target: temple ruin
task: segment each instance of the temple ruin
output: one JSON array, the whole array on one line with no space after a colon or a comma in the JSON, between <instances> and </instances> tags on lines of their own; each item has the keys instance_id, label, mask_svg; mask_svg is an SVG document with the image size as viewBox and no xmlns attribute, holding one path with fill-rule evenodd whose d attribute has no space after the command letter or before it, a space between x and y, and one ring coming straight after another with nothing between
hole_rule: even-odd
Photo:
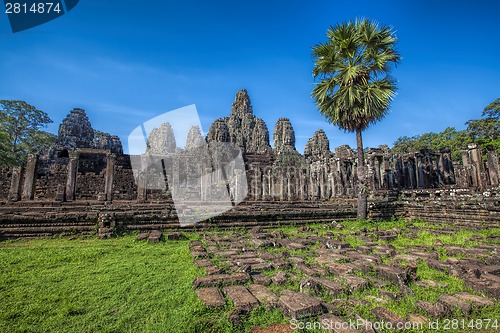
<instances>
[{"instance_id":1,"label":"temple ruin","mask_svg":"<svg viewBox=\"0 0 500 333\"><path fill-rule=\"evenodd\" d=\"M254 115L250 99L245 89L236 94L229 116L214 120L204 139L199 128L193 127L189 132L185 147L177 147L173 129L168 122L150 132L146 154L160 155L168 158L169 154L200 154L195 150L204 145L210 146L219 143L230 143L241 150L244 161L248 190L244 203L226 215L241 221L245 219L237 210L244 211L251 205L257 205L267 212L267 220L286 218L287 203L300 203L306 207L303 211L319 213L306 215L313 218L328 219L340 211L343 204L354 207L357 182L356 154L348 145L342 145L332 150L325 132L319 129L308 141L302 154L296 150L294 129L288 118L280 118L274 126L272 147L270 143L268 128L264 121ZM3 214L2 221L27 220L20 207L38 206L77 207L91 203L100 207L82 219L96 223L98 215L112 206L137 205L158 204L165 208L171 200L171 193L162 169L146 168L141 176L150 181L156 178L166 185L153 188L138 181L132 167L131 159L142 157L124 154L120 139L116 136L97 131L92 126L84 110L74 108L61 123L56 144L38 155L30 155L24 166L0 169L0 198L7 213ZM498 154L493 150L483 157L477 144L470 144L467 150L462 151L462 161L451 161L451 150L445 147L439 151L423 150L410 154L394 155L386 145L368 149L365 155L369 195L371 216L397 215L401 208L397 202L403 199L422 198L479 196L485 198L498 196L500 173ZM224 185L221 177L213 176L183 183L184 189L194 201L210 200L211 194ZM175 210L170 206L168 216L145 217L143 221L159 221L160 226L175 224ZM179 179L197 165L178 165L171 172ZM284 217L276 217L276 205L281 203L281 213L285 209ZM390 210L379 208L391 202L396 202ZM44 220L39 216L33 219Z\"/></svg>"}]
</instances>

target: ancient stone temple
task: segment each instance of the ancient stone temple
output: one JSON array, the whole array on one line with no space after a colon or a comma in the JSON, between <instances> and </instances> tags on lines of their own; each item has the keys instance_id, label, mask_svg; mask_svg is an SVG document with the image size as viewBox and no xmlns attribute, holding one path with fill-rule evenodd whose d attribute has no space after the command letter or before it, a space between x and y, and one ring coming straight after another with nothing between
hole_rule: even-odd
<instances>
[{"instance_id":1,"label":"ancient stone temple","mask_svg":"<svg viewBox=\"0 0 500 333\"><path fill-rule=\"evenodd\" d=\"M331 219L336 213L345 218L356 216L354 207L357 190L357 160L355 152L345 144L332 149L324 131L318 129L308 141L302 154L295 148L295 132L289 119L281 117L273 127L273 146L271 146L268 128L263 120L255 116L249 95L245 89L237 93L228 116L214 120L205 138L197 126L188 131L185 147L179 147L172 125L165 123L152 130L146 144L144 155L124 155L119 137L93 129L84 109L72 109L59 127L57 143L38 155L31 155L23 166L0 169L0 201L18 208L48 203L72 204L87 212L84 218L75 213L74 221L88 221L87 229L95 225L95 212L86 203L102 203L100 210L113 206L123 207L121 214L114 211L111 215L125 223L134 223L134 229L154 223L166 227L181 211L190 211L189 204L182 208L171 205L173 196L182 194L185 201L208 202L228 195L235 208L218 219L258 221L262 219ZM369 199L374 203L369 209L370 216L376 218L401 214L408 216L422 216L422 208L395 204L382 209L378 203L388 203L403 199L407 200L443 197L455 198L476 195L495 198L499 195L500 171L498 155L494 150L482 157L481 148L472 143L462 154L462 162L451 160L451 150L445 147L439 151L424 150L400 156L394 155L386 145L368 149L365 155ZM473 219L495 219L490 211L478 213L468 207L463 213ZM139 205L141 212L145 204L158 205L156 209L132 214L127 207L133 203ZM21 215L4 215L4 221L26 221L27 216ZM240 152L243 161L241 165L232 162ZM464 205L447 203L455 209L463 209ZM231 179L230 174L247 177ZM42 215L34 218L48 222ZM134 161L140 166L133 170ZM439 207L438 213L448 208Z\"/></svg>"},{"instance_id":2,"label":"ancient stone temple","mask_svg":"<svg viewBox=\"0 0 500 333\"><path fill-rule=\"evenodd\" d=\"M202 136L200 129L196 127L191 128L184 149L177 147L174 131L168 122L152 130L148 139L146 153L161 156L179 152L199 154L199 148L216 143L230 143L241 150L245 163L248 191L247 201L263 200L280 201L311 200L328 200L341 197L354 197L356 193L357 173L355 152L344 144L331 151L329 140L323 130L318 130L308 141L302 155L296 150L294 129L288 118L280 118L274 126L273 147L270 146L268 129L264 121L254 115L250 99L246 89L237 93L228 117L217 119L211 125L206 138ZM161 186L150 188L144 185L140 192L130 162L130 156L124 154L119 137L94 130L84 110L76 108L72 110L60 125L56 144L38 156L30 156L25 166L2 173L2 182L9 185L0 194L1 198L15 201L20 200L128 200L169 199L168 186L161 170L156 170L156 176ZM425 150L402 156L393 155L387 145L369 149L366 155L368 185L372 196L393 191L420 189L440 189L448 187L461 187L481 191L498 185L500 180L498 157L495 152L489 152L485 163L478 146L472 143L467 150L462 152L463 164L451 161L450 149L444 148L438 152ZM210 199L210 182L219 183L221 179L210 179L209 184L200 182L190 183L193 200ZM191 164L185 167L179 166L176 178L195 167ZM150 171L148 178L150 183L154 176Z\"/></svg>"}]
</instances>

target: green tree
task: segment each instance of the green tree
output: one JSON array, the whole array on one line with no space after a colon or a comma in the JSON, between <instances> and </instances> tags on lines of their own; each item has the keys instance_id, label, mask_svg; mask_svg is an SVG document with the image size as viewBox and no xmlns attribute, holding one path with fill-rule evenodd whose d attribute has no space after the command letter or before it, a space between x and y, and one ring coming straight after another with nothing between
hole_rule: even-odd
<instances>
[{"instance_id":1,"label":"green tree","mask_svg":"<svg viewBox=\"0 0 500 333\"><path fill-rule=\"evenodd\" d=\"M466 131L470 137L472 141L477 143L482 147L483 153L487 150L496 150L500 152L500 97L487 106L483 110L481 119L470 120L466 122L467 127Z\"/></svg>"},{"instance_id":2,"label":"green tree","mask_svg":"<svg viewBox=\"0 0 500 333\"><path fill-rule=\"evenodd\" d=\"M2 154L9 157L6 164L21 163L29 152L37 152L41 149L54 141L55 136L39 130L52 121L45 112L23 101L15 100L0 100L0 132L4 133L4 142L0 147Z\"/></svg>"},{"instance_id":3,"label":"green tree","mask_svg":"<svg viewBox=\"0 0 500 333\"><path fill-rule=\"evenodd\" d=\"M15 164L15 160L14 156L10 153L10 144L9 142L7 133L4 132L0 132L0 166L11 165Z\"/></svg>"},{"instance_id":4,"label":"green tree","mask_svg":"<svg viewBox=\"0 0 500 333\"><path fill-rule=\"evenodd\" d=\"M392 151L395 154L401 155L413 152L419 150L416 148L418 137L416 136L411 137L405 136L401 137L400 137L394 142L393 146Z\"/></svg>"},{"instance_id":5,"label":"green tree","mask_svg":"<svg viewBox=\"0 0 500 333\"><path fill-rule=\"evenodd\" d=\"M345 22L329 28L327 34L327 41L313 46L313 57L315 61L313 72L314 77L322 80L313 88L312 95L321 113L333 124L346 131L356 133L358 168L358 219L366 219L367 211L367 193L362 136L362 131L385 116L396 91L395 81L389 76L391 64L397 63L401 58L395 48L397 40L394 30L390 27L382 26L375 22L367 19Z\"/></svg>"}]
</instances>

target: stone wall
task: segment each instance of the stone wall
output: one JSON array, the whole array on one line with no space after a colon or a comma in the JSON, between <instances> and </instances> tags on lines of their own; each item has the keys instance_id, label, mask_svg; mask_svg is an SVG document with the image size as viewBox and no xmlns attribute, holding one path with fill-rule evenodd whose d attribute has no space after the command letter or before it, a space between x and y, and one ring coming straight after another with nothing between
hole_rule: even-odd
<instances>
[{"instance_id":1,"label":"stone wall","mask_svg":"<svg viewBox=\"0 0 500 333\"><path fill-rule=\"evenodd\" d=\"M57 200L58 190L60 194L66 183L69 158L58 158L54 159L43 159L38 162L36 172L35 199L38 200ZM61 196L58 200L61 200Z\"/></svg>"},{"instance_id":2,"label":"stone wall","mask_svg":"<svg viewBox=\"0 0 500 333\"><path fill-rule=\"evenodd\" d=\"M6 199L8 198L11 185L11 182L14 168L3 167L5 168L0 168L0 199Z\"/></svg>"}]
</instances>

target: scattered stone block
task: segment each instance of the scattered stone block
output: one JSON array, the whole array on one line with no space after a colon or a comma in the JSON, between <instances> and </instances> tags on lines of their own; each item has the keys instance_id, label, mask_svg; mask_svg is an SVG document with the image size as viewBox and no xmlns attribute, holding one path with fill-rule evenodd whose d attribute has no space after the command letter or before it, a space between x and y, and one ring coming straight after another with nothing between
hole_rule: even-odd
<instances>
[{"instance_id":1,"label":"scattered stone block","mask_svg":"<svg viewBox=\"0 0 500 333\"><path fill-rule=\"evenodd\" d=\"M140 233L136 236L136 240L139 241L145 240L148 239L149 235L149 233L147 232L142 232Z\"/></svg>"},{"instance_id":2,"label":"scattered stone block","mask_svg":"<svg viewBox=\"0 0 500 333\"><path fill-rule=\"evenodd\" d=\"M203 246L199 245L193 245L192 247L191 245L190 251L193 252L205 252L206 250Z\"/></svg>"},{"instance_id":3,"label":"scattered stone block","mask_svg":"<svg viewBox=\"0 0 500 333\"><path fill-rule=\"evenodd\" d=\"M406 284L407 282L407 277L405 271L399 268L391 266L385 265L379 265L376 267L377 273L377 277L381 278L382 279L388 280L398 285Z\"/></svg>"},{"instance_id":4,"label":"scattered stone block","mask_svg":"<svg viewBox=\"0 0 500 333\"><path fill-rule=\"evenodd\" d=\"M392 324L392 327L396 328L397 327L402 325L406 322L402 317L387 309L382 307L377 307L372 310L372 312L375 317L379 319Z\"/></svg>"},{"instance_id":5,"label":"scattered stone block","mask_svg":"<svg viewBox=\"0 0 500 333\"><path fill-rule=\"evenodd\" d=\"M287 290L283 292L283 295L279 299L280 308L281 308L284 315L290 317L294 319L300 319L305 317L314 316L318 315L322 313L322 308L320 303L317 299L313 297L303 293L299 293Z\"/></svg>"},{"instance_id":6,"label":"scattered stone block","mask_svg":"<svg viewBox=\"0 0 500 333\"><path fill-rule=\"evenodd\" d=\"M223 269L217 266L209 266L205 268L207 275L214 275L223 273L224 271Z\"/></svg>"},{"instance_id":7,"label":"scattered stone block","mask_svg":"<svg viewBox=\"0 0 500 333\"><path fill-rule=\"evenodd\" d=\"M300 264L305 264L305 259L300 257L290 257L289 259L288 257L288 261L292 263L293 265Z\"/></svg>"},{"instance_id":8,"label":"scattered stone block","mask_svg":"<svg viewBox=\"0 0 500 333\"><path fill-rule=\"evenodd\" d=\"M422 315L418 314L417 314L412 313L408 314L408 322L413 323L417 323L422 325L422 327L428 327L427 324L429 321L430 320L426 317Z\"/></svg>"},{"instance_id":9,"label":"scattered stone block","mask_svg":"<svg viewBox=\"0 0 500 333\"><path fill-rule=\"evenodd\" d=\"M258 272L264 271L265 270L269 270L273 268L273 265L269 263L263 262L265 263L252 264L251 267L251 271Z\"/></svg>"},{"instance_id":10,"label":"scattered stone block","mask_svg":"<svg viewBox=\"0 0 500 333\"><path fill-rule=\"evenodd\" d=\"M464 283L470 286L476 292L483 293L496 300L500 300L500 277L487 273L483 273L485 274L481 274L481 278L469 277L464 277Z\"/></svg>"},{"instance_id":11,"label":"scattered stone block","mask_svg":"<svg viewBox=\"0 0 500 333\"><path fill-rule=\"evenodd\" d=\"M180 240L185 238L181 232L172 232L168 234L167 237L168 240Z\"/></svg>"},{"instance_id":12,"label":"scattered stone block","mask_svg":"<svg viewBox=\"0 0 500 333\"><path fill-rule=\"evenodd\" d=\"M259 302L267 309L269 309L274 308L278 306L279 300L277 296L265 286L256 284L252 284L248 286L248 289Z\"/></svg>"},{"instance_id":13,"label":"scattered stone block","mask_svg":"<svg viewBox=\"0 0 500 333\"><path fill-rule=\"evenodd\" d=\"M473 308L474 307L479 308L486 306L493 306L494 302L484 297L475 295L465 292L460 292L453 295L456 296L456 297L468 302L472 303Z\"/></svg>"},{"instance_id":14,"label":"scattered stone block","mask_svg":"<svg viewBox=\"0 0 500 333\"><path fill-rule=\"evenodd\" d=\"M265 328L262 328L258 326L251 329L250 333L292 333L297 331L295 330L294 330L290 324L280 324L276 323L270 325Z\"/></svg>"},{"instance_id":15,"label":"scattered stone block","mask_svg":"<svg viewBox=\"0 0 500 333\"><path fill-rule=\"evenodd\" d=\"M202 289L197 289L196 292L201 301L207 306L212 307L222 307L225 305L225 301L223 296L222 294L218 288L200 288Z\"/></svg>"},{"instance_id":16,"label":"scattered stone block","mask_svg":"<svg viewBox=\"0 0 500 333\"><path fill-rule=\"evenodd\" d=\"M160 242L162 237L162 232L158 230L154 230L152 231L151 231L148 237L148 242L153 243Z\"/></svg>"},{"instance_id":17,"label":"scattered stone block","mask_svg":"<svg viewBox=\"0 0 500 333\"><path fill-rule=\"evenodd\" d=\"M345 286L351 293L354 292L358 291L363 290L369 287L369 283L366 279L353 275L344 275L338 279L338 283L339 282Z\"/></svg>"},{"instance_id":18,"label":"scattered stone block","mask_svg":"<svg viewBox=\"0 0 500 333\"><path fill-rule=\"evenodd\" d=\"M450 265L440 261L441 260L433 259L427 259L427 263L430 268L432 268L448 273L450 268Z\"/></svg>"},{"instance_id":19,"label":"scattered stone block","mask_svg":"<svg viewBox=\"0 0 500 333\"><path fill-rule=\"evenodd\" d=\"M240 252L236 250L222 250L224 251L220 251L216 253L215 253L218 257L223 258L228 258L236 255Z\"/></svg>"},{"instance_id":20,"label":"scattered stone block","mask_svg":"<svg viewBox=\"0 0 500 333\"><path fill-rule=\"evenodd\" d=\"M462 313L466 314L470 313L471 309L471 307L470 303L457 297L449 295L443 294L439 296L438 301L446 306L451 309L459 309Z\"/></svg>"},{"instance_id":21,"label":"scattered stone block","mask_svg":"<svg viewBox=\"0 0 500 333\"><path fill-rule=\"evenodd\" d=\"M423 280L415 282L416 285L425 288L446 288L447 286L447 284L433 281L431 280Z\"/></svg>"},{"instance_id":22,"label":"scattered stone block","mask_svg":"<svg viewBox=\"0 0 500 333\"><path fill-rule=\"evenodd\" d=\"M234 309L232 310L231 310L227 313L228 321L232 323L232 325L236 327L240 325L242 320L239 312L238 309Z\"/></svg>"},{"instance_id":23,"label":"scattered stone block","mask_svg":"<svg viewBox=\"0 0 500 333\"><path fill-rule=\"evenodd\" d=\"M274 247L276 243L271 240L263 239L253 239L252 241L254 246L257 248L272 247Z\"/></svg>"},{"instance_id":24,"label":"scattered stone block","mask_svg":"<svg viewBox=\"0 0 500 333\"><path fill-rule=\"evenodd\" d=\"M259 254L260 258L267 261L271 261L278 260L276 257L268 252L262 251L260 251ZM281 260L280 258L279 260Z\"/></svg>"},{"instance_id":25,"label":"scattered stone block","mask_svg":"<svg viewBox=\"0 0 500 333\"><path fill-rule=\"evenodd\" d=\"M385 299L397 301L400 297L401 296L397 293L384 290L380 290L378 291L380 296L385 298Z\"/></svg>"},{"instance_id":26,"label":"scattered stone block","mask_svg":"<svg viewBox=\"0 0 500 333\"><path fill-rule=\"evenodd\" d=\"M193 286L196 288L203 287L213 287L225 285L242 284L246 283L249 279L249 275L245 273L236 273L234 274L213 274L215 275L197 277L193 282Z\"/></svg>"},{"instance_id":27,"label":"scattered stone block","mask_svg":"<svg viewBox=\"0 0 500 333\"><path fill-rule=\"evenodd\" d=\"M191 240L190 243L190 247L197 246L201 246L202 244L200 240Z\"/></svg>"},{"instance_id":28,"label":"scattered stone block","mask_svg":"<svg viewBox=\"0 0 500 333\"><path fill-rule=\"evenodd\" d=\"M397 235L381 235L383 236L379 236L379 239L387 242L395 240L397 237Z\"/></svg>"},{"instance_id":29,"label":"scattered stone block","mask_svg":"<svg viewBox=\"0 0 500 333\"><path fill-rule=\"evenodd\" d=\"M275 258L272 263L272 267L278 269L282 269L289 270L291 267L290 263L280 258Z\"/></svg>"},{"instance_id":30,"label":"scattered stone block","mask_svg":"<svg viewBox=\"0 0 500 333\"><path fill-rule=\"evenodd\" d=\"M285 272L279 271L271 278L272 282L276 285L282 285L286 283L287 281L286 274L284 273Z\"/></svg>"},{"instance_id":31,"label":"scattered stone block","mask_svg":"<svg viewBox=\"0 0 500 333\"><path fill-rule=\"evenodd\" d=\"M325 291L329 293L332 296L336 296L344 292L345 290L342 285L332 280L324 278L312 278L311 280L318 285Z\"/></svg>"},{"instance_id":32,"label":"scattered stone block","mask_svg":"<svg viewBox=\"0 0 500 333\"><path fill-rule=\"evenodd\" d=\"M212 266L212 264L209 260L205 259L194 260L195 265L199 268L202 268Z\"/></svg>"},{"instance_id":33,"label":"scattered stone block","mask_svg":"<svg viewBox=\"0 0 500 333\"><path fill-rule=\"evenodd\" d=\"M201 252L191 251L191 256L192 254L193 258L198 259L208 259L209 257L209 255L205 252Z\"/></svg>"},{"instance_id":34,"label":"scattered stone block","mask_svg":"<svg viewBox=\"0 0 500 333\"><path fill-rule=\"evenodd\" d=\"M261 273L257 273L255 274L251 274L252 281L256 284L262 285L264 286L268 286L272 283L271 278Z\"/></svg>"},{"instance_id":35,"label":"scattered stone block","mask_svg":"<svg viewBox=\"0 0 500 333\"><path fill-rule=\"evenodd\" d=\"M330 249L335 249L339 250L342 249L351 248L350 244L349 243L333 240L328 240L326 243L326 247Z\"/></svg>"},{"instance_id":36,"label":"scattered stone block","mask_svg":"<svg viewBox=\"0 0 500 333\"><path fill-rule=\"evenodd\" d=\"M321 256L317 258L317 262L326 266L326 267L331 274L338 275L343 276L341 275L352 273L353 269L353 266L349 264L343 263L339 263L335 262L330 259L325 260L319 259L322 257Z\"/></svg>"},{"instance_id":37,"label":"scattered stone block","mask_svg":"<svg viewBox=\"0 0 500 333\"><path fill-rule=\"evenodd\" d=\"M259 303L257 299L243 286L230 286L223 289L225 294L230 298L234 305L236 310L241 313L246 313L250 312L254 308L258 307Z\"/></svg>"},{"instance_id":38,"label":"scattered stone block","mask_svg":"<svg viewBox=\"0 0 500 333\"><path fill-rule=\"evenodd\" d=\"M440 318L446 316L449 312L448 308L441 303L434 303L418 300L417 300L415 304L415 306L430 316L434 318Z\"/></svg>"},{"instance_id":39,"label":"scattered stone block","mask_svg":"<svg viewBox=\"0 0 500 333\"><path fill-rule=\"evenodd\" d=\"M341 313L341 311L334 305L330 303L324 302L320 302L321 305L324 311L325 312L330 313L336 315L340 315Z\"/></svg>"}]
</instances>

